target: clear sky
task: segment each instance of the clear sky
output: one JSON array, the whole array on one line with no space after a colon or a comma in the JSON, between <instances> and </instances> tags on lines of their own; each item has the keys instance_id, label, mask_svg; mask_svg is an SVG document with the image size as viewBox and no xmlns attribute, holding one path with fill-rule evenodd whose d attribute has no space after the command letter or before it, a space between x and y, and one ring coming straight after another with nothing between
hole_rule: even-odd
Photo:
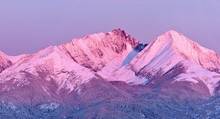
<instances>
[{"instance_id":1,"label":"clear sky","mask_svg":"<svg viewBox=\"0 0 220 119\"><path fill-rule=\"evenodd\" d=\"M0 0L0 49L8 54L13 55L24 53L33 53L49 45L59 44L70 41L73 38L78 37L97 32L105 32L110 31L115 28L122 28L136 38L144 42L148 42L165 31L172 29L182 33L194 40L207 47L215 50L220 53L220 0L107 0L32 0Z\"/></svg>"}]
</instances>

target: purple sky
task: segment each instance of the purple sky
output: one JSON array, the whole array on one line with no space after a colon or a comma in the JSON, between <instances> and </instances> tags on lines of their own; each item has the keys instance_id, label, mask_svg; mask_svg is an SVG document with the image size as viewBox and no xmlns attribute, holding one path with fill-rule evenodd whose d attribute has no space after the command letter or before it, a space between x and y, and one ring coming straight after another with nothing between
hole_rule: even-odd
<instances>
[{"instance_id":1,"label":"purple sky","mask_svg":"<svg viewBox=\"0 0 220 119\"><path fill-rule=\"evenodd\" d=\"M125 30L132 35L143 42L147 42L164 32L173 29L183 33L187 36L205 46L220 52L220 0L108 0L110 1L104 0L0 0L0 50L12 55L23 53L31 53L36 51L49 45L54 45L70 41L73 38L96 32L106 32L119 27Z\"/></svg>"}]
</instances>

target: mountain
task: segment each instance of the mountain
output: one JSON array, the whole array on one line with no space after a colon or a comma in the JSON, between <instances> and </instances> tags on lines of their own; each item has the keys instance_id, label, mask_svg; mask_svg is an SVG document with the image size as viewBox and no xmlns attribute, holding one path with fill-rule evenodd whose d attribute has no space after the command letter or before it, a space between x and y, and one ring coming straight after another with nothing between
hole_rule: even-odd
<instances>
[{"instance_id":1,"label":"mountain","mask_svg":"<svg viewBox=\"0 0 220 119\"><path fill-rule=\"evenodd\" d=\"M215 95L218 86L220 81L220 59L219 55L215 52L204 47L193 41L181 34L174 31L169 31L160 36L155 40L153 41L130 62L129 65L123 67L114 73L115 79L124 79L127 83L136 84L142 84L146 85L150 87L159 88L160 91L168 93L176 93L177 97L182 96L192 97L193 92L197 93L201 96L207 97Z\"/></svg>"},{"instance_id":2,"label":"mountain","mask_svg":"<svg viewBox=\"0 0 220 119\"><path fill-rule=\"evenodd\" d=\"M182 118L190 118L202 116L203 109L210 106L203 107L197 106L201 104L209 105L210 99L220 94L220 58L217 53L204 47L175 31L169 31L163 34L148 44L143 44L131 36L121 29L116 29L106 33L97 33L72 40L71 42L55 46L50 46L33 54L27 54L16 56L9 56L1 52L0 55L0 118L55 118L62 119L70 118L77 119L86 118L90 119L97 118L129 118L133 119L140 118L164 118L162 117L173 118L176 113L183 114ZM187 115L192 110L198 115ZM180 110L175 110L174 106L178 106ZM173 111L167 112L167 108ZM154 105L160 105L160 108Z\"/></svg>"},{"instance_id":3,"label":"mountain","mask_svg":"<svg viewBox=\"0 0 220 119\"><path fill-rule=\"evenodd\" d=\"M40 51L34 54L24 55L15 62L10 64L10 60L8 60L9 64L7 66L3 61L4 71L0 75L1 86L0 91L5 94L0 97L0 99L9 100L13 102L32 103L37 103L40 101L48 100L52 100L61 101L61 94L69 95L71 93L79 91L82 84L86 83L95 78L101 79L97 72L106 73L110 72L117 69L130 51L139 43L135 39L131 37L122 30L116 29L111 32L105 33L99 33L87 36L80 39L75 39L68 43L57 46L51 46ZM12 59L16 59L16 57L9 57Z\"/></svg>"},{"instance_id":4,"label":"mountain","mask_svg":"<svg viewBox=\"0 0 220 119\"><path fill-rule=\"evenodd\" d=\"M6 54L5 54L2 52L0 52L0 72L1 72L12 64L12 62L7 58Z\"/></svg>"}]
</instances>

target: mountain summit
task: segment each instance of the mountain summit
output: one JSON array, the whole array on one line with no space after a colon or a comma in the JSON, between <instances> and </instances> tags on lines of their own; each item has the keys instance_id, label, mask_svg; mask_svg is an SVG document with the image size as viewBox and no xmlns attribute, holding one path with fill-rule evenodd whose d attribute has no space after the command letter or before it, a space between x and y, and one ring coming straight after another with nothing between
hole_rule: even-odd
<instances>
[{"instance_id":1,"label":"mountain summit","mask_svg":"<svg viewBox=\"0 0 220 119\"><path fill-rule=\"evenodd\" d=\"M141 52L140 55L144 55L139 57L144 58L142 59L138 58L138 60L143 61L145 57L145 60L149 60L145 62L147 63L152 63L155 57L160 56L164 56L160 58L164 61L168 60L166 58L170 57L179 58L179 60L187 60L199 65L203 67L211 70L215 70L217 71L220 67L220 59L218 54L213 51L203 47L197 43L189 39L183 35L174 31L170 31L160 36L155 40L149 44L149 47L144 50L142 54ZM141 64L138 64L138 66L141 66ZM177 61L175 58L174 62Z\"/></svg>"},{"instance_id":2,"label":"mountain summit","mask_svg":"<svg viewBox=\"0 0 220 119\"><path fill-rule=\"evenodd\" d=\"M0 51L0 73L5 69L9 67L12 63L7 57L7 55Z\"/></svg>"},{"instance_id":3,"label":"mountain summit","mask_svg":"<svg viewBox=\"0 0 220 119\"><path fill-rule=\"evenodd\" d=\"M158 37L150 43L142 44L137 40L129 35L124 31L120 29L116 29L106 33L97 33L80 38L74 39L70 42L56 46L51 46L41 50L33 54L28 54L17 56L8 56L0 51L0 104L7 104L15 110L22 105L30 105L30 107L36 107L40 109L55 110L62 107L72 106L79 117L81 113L85 113L91 116L93 111L109 112L110 115L116 113L111 109L116 108L121 112L117 115L123 114L123 103L133 104L133 103L146 100L153 95L154 99L162 98L176 100L185 100L208 99L213 96L220 95L220 58L217 53L202 46L179 33L172 30L165 33ZM61 116L68 112L62 112ZM103 105L100 107L95 105ZM72 107L71 109L67 111L72 111Z\"/></svg>"},{"instance_id":4,"label":"mountain summit","mask_svg":"<svg viewBox=\"0 0 220 119\"><path fill-rule=\"evenodd\" d=\"M132 49L138 45L138 41L133 38L124 31L120 29L116 29L111 32L105 33L98 33L91 35L86 36L80 39L75 39L70 43L69 43L59 46L62 50L72 58L77 63L95 71L99 71L107 65L115 61L115 59L119 60L123 60L126 56Z\"/></svg>"},{"instance_id":5,"label":"mountain summit","mask_svg":"<svg viewBox=\"0 0 220 119\"><path fill-rule=\"evenodd\" d=\"M153 87L162 88L161 91L168 90L171 91L164 91L167 92L173 93L176 91L182 91L175 94L183 96L185 94L182 92L187 92L186 94L190 97L192 91L185 91L189 89L193 90L198 93L198 92L206 97L208 95L215 95L216 90L219 85L220 77L219 68L220 70L220 58L218 54L213 51L206 48L193 41L181 34L175 31L168 31L154 40L144 49L135 57L131 61L128 65L116 71L114 75L113 80L120 79L128 83L135 84L143 84L147 86ZM178 90L175 89L180 88ZM187 87L189 88L182 88ZM172 91L174 89L176 90Z\"/></svg>"}]
</instances>

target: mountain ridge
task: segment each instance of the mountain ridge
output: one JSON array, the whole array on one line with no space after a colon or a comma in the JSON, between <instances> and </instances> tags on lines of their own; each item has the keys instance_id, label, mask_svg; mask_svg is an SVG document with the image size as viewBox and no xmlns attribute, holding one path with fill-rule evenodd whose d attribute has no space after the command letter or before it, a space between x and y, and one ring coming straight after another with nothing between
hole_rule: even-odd
<instances>
[{"instance_id":1,"label":"mountain ridge","mask_svg":"<svg viewBox=\"0 0 220 119\"><path fill-rule=\"evenodd\" d=\"M50 118L57 119L94 119L98 118L113 119L133 119L190 118L215 118L219 110L218 106L219 102L220 90L219 55L213 51L207 49L176 31L168 31L149 43L143 44L120 29L116 29L111 32L103 33L97 33L73 40L67 43L55 46L50 46L35 53L16 56L9 56L0 52L0 118L4 119L7 118L15 119L20 118L40 119L38 118L46 119Z\"/></svg>"},{"instance_id":2,"label":"mountain ridge","mask_svg":"<svg viewBox=\"0 0 220 119\"><path fill-rule=\"evenodd\" d=\"M149 82L154 83L152 82L156 81L155 77L162 78L159 82L164 82L162 79L166 79L168 78L173 80L169 83L165 85L170 85L176 83L184 82L184 85L190 86L192 88L190 85L200 83L201 87L207 87L206 91L202 91L210 95L215 95L214 93L216 88L219 84L220 79L219 78L219 62L219 55L213 51L203 47L197 43L180 34L175 31L168 31L160 36L155 40L153 41L135 57L131 61L128 65L123 67L111 75L114 75L113 80L118 79L123 79L125 82L133 84L150 85ZM166 82L170 81L165 81Z\"/></svg>"},{"instance_id":3,"label":"mountain ridge","mask_svg":"<svg viewBox=\"0 0 220 119\"><path fill-rule=\"evenodd\" d=\"M128 63L123 66L122 65L129 53L133 52L140 42L129 35L124 30L116 29L111 32L88 35L82 38L72 40L71 42L55 46L51 46L39 51L38 53L17 56L11 57L13 56L1 55L8 58L8 60L12 63L5 65L5 61L0 75L2 83L13 80L19 81L19 80L23 81L26 77L22 72L26 72L32 75L49 81L53 79L58 86L58 92L62 89L68 90L69 93L78 88L78 86L84 84L94 78L100 78L109 82L114 81L120 81L135 85L147 85L145 86L157 85L157 82L164 83L163 79L167 79L167 76L174 81L163 85L169 85L176 83L184 82L196 84L200 82L203 85L207 86L209 95L213 95L220 79L219 71L220 63L219 56L213 51L205 48L181 34L173 30L167 32L158 37L147 45L144 46L143 50L137 51L137 56L133 57ZM158 81L154 77L163 78ZM210 75L205 77L204 73ZM172 73L176 71L176 75Z\"/></svg>"}]
</instances>

